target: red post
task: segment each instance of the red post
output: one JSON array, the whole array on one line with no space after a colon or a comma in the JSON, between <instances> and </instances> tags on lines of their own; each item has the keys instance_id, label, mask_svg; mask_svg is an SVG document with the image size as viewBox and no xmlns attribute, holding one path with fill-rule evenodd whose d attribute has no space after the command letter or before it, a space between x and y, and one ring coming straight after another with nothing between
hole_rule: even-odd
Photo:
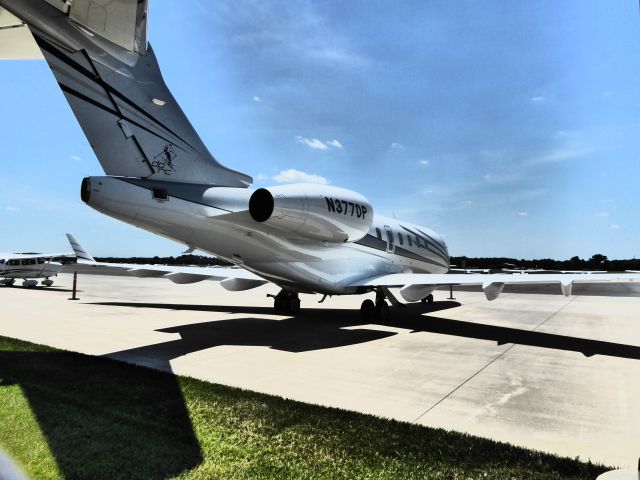
<instances>
[{"instance_id":1,"label":"red post","mask_svg":"<svg viewBox=\"0 0 640 480\"><path fill-rule=\"evenodd\" d=\"M74 272L73 282L72 293L72 297L67 300L79 300L76 295L77 291L77 272Z\"/></svg>"},{"instance_id":2,"label":"red post","mask_svg":"<svg viewBox=\"0 0 640 480\"><path fill-rule=\"evenodd\" d=\"M453 296L453 288L451 284L450 287L450 295L448 299L451 300L455 300L455 298Z\"/></svg>"}]
</instances>

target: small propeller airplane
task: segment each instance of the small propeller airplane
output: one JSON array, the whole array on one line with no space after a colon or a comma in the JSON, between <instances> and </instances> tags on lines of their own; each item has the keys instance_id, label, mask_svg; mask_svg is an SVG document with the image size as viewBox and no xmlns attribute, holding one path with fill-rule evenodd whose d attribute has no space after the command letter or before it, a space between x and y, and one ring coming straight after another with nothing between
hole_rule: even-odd
<instances>
[{"instance_id":1,"label":"small propeller airplane","mask_svg":"<svg viewBox=\"0 0 640 480\"><path fill-rule=\"evenodd\" d=\"M106 215L234 263L241 268L220 269L218 277L228 289L244 290L270 281L282 289L274 298L274 309L294 315L300 308L299 292L332 295L357 295L375 291L375 302L368 298L361 303L363 318L388 318L390 310L387 300L396 305L401 304L389 289L398 287L405 302L433 301L432 291L442 285L481 285L488 300L498 298L505 284L556 283L567 296L575 282L640 281L638 273L606 274L449 273L449 251L441 235L421 225L376 214L372 203L358 192L330 185L296 184L251 189L252 177L221 165L210 153L165 84L153 50L147 39L148 0L0 0L0 59L45 58L106 174L82 179L81 198L87 205ZM203 278L190 271L160 272L155 268L137 267L139 276L166 276L175 282L186 283Z\"/></svg>"},{"instance_id":2,"label":"small propeller airplane","mask_svg":"<svg viewBox=\"0 0 640 480\"><path fill-rule=\"evenodd\" d=\"M37 279L44 278L40 283L49 288L54 283L51 277L54 277L62 271L63 265L60 261L55 261L69 256L68 254L61 254L57 253L53 254L27 253L0 254L0 284L7 286L13 286L17 279L23 279L22 286L28 288L34 288L39 284Z\"/></svg>"}]
</instances>

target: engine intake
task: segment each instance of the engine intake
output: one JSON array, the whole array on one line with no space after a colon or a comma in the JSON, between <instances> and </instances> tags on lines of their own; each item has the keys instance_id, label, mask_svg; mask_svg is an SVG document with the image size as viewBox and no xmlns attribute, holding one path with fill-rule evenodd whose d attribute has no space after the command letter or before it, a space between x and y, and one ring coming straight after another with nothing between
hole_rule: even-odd
<instances>
[{"instance_id":1,"label":"engine intake","mask_svg":"<svg viewBox=\"0 0 640 480\"><path fill-rule=\"evenodd\" d=\"M264 223L290 232L296 235L316 240L338 243L357 240L365 236L371 227L373 218L373 208L365 197L353 191L331 186L311 184L293 184L255 190L249 201L249 213L256 222Z\"/></svg>"}]
</instances>

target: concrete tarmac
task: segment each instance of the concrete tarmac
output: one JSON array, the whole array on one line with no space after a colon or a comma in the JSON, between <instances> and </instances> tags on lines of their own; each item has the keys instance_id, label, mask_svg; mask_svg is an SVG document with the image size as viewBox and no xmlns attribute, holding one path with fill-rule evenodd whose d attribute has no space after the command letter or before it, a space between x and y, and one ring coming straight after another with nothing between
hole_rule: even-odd
<instances>
[{"instance_id":1,"label":"concrete tarmac","mask_svg":"<svg viewBox=\"0 0 640 480\"><path fill-rule=\"evenodd\" d=\"M85 275L79 277L80 301L68 301L71 275L61 275L53 288L32 290L0 287L0 335L17 338L94 355L102 355L223 384L245 388L312 403L343 408L426 425L460 431L562 455L624 467L635 467L640 453L640 297L575 296L568 299L559 295L507 293L488 303L482 293L454 291L455 300L445 300L449 292L437 291L435 306L415 305L393 311L391 321L362 323L358 308L364 297L333 297L318 305L319 296L301 295L303 310L297 318L272 314L272 300L265 294L278 292L273 285L234 294L209 281L191 285L174 285L169 280Z\"/></svg>"}]
</instances>

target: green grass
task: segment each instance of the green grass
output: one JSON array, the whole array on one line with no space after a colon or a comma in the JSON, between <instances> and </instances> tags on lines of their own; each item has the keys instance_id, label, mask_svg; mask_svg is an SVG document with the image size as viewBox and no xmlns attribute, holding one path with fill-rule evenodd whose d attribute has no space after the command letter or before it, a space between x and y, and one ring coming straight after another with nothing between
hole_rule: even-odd
<instances>
[{"instance_id":1,"label":"green grass","mask_svg":"<svg viewBox=\"0 0 640 480\"><path fill-rule=\"evenodd\" d=\"M528 450L481 438L393 421L341 410L321 407L163 373L102 358L83 355L0 337L0 443L34 478L203 478L312 478L539 479L571 478L592 480L607 468Z\"/></svg>"}]
</instances>

